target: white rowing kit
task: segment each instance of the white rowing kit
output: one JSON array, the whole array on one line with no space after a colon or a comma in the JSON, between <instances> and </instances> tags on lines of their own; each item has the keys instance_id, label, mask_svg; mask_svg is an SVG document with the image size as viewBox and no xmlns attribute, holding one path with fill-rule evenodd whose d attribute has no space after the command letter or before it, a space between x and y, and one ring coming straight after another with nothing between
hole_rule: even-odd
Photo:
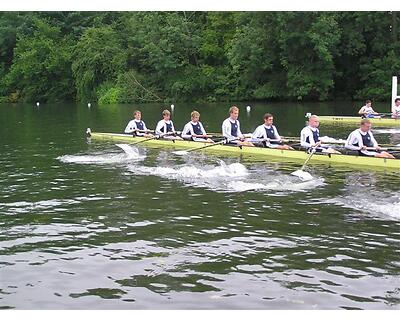
<instances>
[{"instance_id":1,"label":"white rowing kit","mask_svg":"<svg viewBox=\"0 0 400 320\"><path fill-rule=\"evenodd\" d=\"M130 121L129 122L124 131L124 132L129 134L134 132L137 130L144 130L142 131L148 130L144 122L145 121L139 120L134 119ZM136 135L139 136L143 136L146 134L143 132L136 132Z\"/></svg>"},{"instance_id":2,"label":"white rowing kit","mask_svg":"<svg viewBox=\"0 0 400 320\"><path fill-rule=\"evenodd\" d=\"M258 126L252 135L252 141L255 141L260 142L260 140L264 140L266 144L269 148L276 148L280 145L278 141L282 140L275 126L274 125L268 126L264 125L266 124L261 124L263 125ZM276 141L270 142L269 140L278 140Z\"/></svg>"},{"instance_id":3,"label":"white rowing kit","mask_svg":"<svg viewBox=\"0 0 400 320\"><path fill-rule=\"evenodd\" d=\"M184 127L181 136L184 140L185 139L196 141L206 141L207 139L208 138L194 137L192 136L195 135L206 135L206 132L201 122L197 122L189 121Z\"/></svg>"},{"instance_id":4,"label":"white rowing kit","mask_svg":"<svg viewBox=\"0 0 400 320\"><path fill-rule=\"evenodd\" d=\"M360 154L367 156L374 156L378 153L374 151L362 150L360 149L364 146L369 147L373 147L377 148L378 144L373 135L371 131L365 132L364 132L359 129L357 129L352 132L349 135L345 144L345 148L352 150L359 151Z\"/></svg>"}]
</instances>

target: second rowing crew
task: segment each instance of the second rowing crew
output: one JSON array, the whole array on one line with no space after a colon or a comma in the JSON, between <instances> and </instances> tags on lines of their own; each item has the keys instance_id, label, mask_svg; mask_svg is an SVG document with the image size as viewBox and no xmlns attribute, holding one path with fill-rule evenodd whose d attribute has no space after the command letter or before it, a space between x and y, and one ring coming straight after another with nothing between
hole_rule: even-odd
<instances>
[{"instance_id":1,"label":"second rowing crew","mask_svg":"<svg viewBox=\"0 0 400 320\"><path fill-rule=\"evenodd\" d=\"M274 118L272 114L266 113L263 118L264 123L258 126L250 137L245 137L240 130L239 113L239 108L233 105L229 110L229 117L222 122L222 135L226 140L226 144L242 146L252 146L272 148L287 150L294 150L291 146L285 144L273 122ZM126 127L124 132L128 134L133 134L140 137L155 138L162 136L163 139L170 139L189 140L214 143L211 135L207 134L200 120L200 113L196 111L191 112L191 120L184 127L180 135L175 130L170 111L165 109L162 113L162 119L157 123L155 131L148 130L144 122L141 118L141 112L137 110L134 113L134 119L130 121ZM382 150L375 139L371 131L371 122L367 119L361 119L359 128L350 133L345 144L345 149L356 151L360 156L364 156L384 158L396 158L391 154ZM332 146L321 143L319 129L319 121L318 116L312 115L309 119L308 125L301 130L300 135L300 146L308 151L315 150L322 153L337 154L341 153Z\"/></svg>"}]
</instances>

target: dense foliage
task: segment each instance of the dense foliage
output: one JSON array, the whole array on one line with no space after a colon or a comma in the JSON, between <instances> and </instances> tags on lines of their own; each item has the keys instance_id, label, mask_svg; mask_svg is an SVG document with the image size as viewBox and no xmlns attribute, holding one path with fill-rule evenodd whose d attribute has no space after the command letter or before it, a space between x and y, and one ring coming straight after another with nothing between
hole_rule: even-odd
<instances>
[{"instance_id":1,"label":"dense foliage","mask_svg":"<svg viewBox=\"0 0 400 320\"><path fill-rule=\"evenodd\" d=\"M39 12L35 13L3 12L0 17L0 101L45 101L68 100L95 101L103 104L139 101L208 101L231 100L322 100L344 98L356 99L365 98L378 100L387 99L391 93L391 76L399 74L400 66L399 16L394 12L100 12Z\"/></svg>"}]
</instances>

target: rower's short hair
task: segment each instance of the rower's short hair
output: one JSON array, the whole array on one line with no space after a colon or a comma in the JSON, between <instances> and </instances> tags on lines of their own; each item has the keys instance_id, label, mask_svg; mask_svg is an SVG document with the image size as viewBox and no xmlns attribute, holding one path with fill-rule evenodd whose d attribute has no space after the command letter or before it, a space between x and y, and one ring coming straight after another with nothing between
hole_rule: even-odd
<instances>
[{"instance_id":1,"label":"rower's short hair","mask_svg":"<svg viewBox=\"0 0 400 320\"><path fill-rule=\"evenodd\" d=\"M265 113L263 117L263 119L268 119L269 118L274 116L270 113Z\"/></svg>"},{"instance_id":2,"label":"rower's short hair","mask_svg":"<svg viewBox=\"0 0 400 320\"><path fill-rule=\"evenodd\" d=\"M238 107L234 105L235 106L230 107L229 111L230 115L233 111L239 111L239 108Z\"/></svg>"},{"instance_id":3,"label":"rower's short hair","mask_svg":"<svg viewBox=\"0 0 400 320\"><path fill-rule=\"evenodd\" d=\"M314 114L310 116L309 119L310 120L314 119L319 120L318 116Z\"/></svg>"},{"instance_id":4,"label":"rower's short hair","mask_svg":"<svg viewBox=\"0 0 400 320\"><path fill-rule=\"evenodd\" d=\"M165 109L164 111L163 109L162 116L166 115L170 115L171 114L169 110Z\"/></svg>"},{"instance_id":5,"label":"rower's short hair","mask_svg":"<svg viewBox=\"0 0 400 320\"><path fill-rule=\"evenodd\" d=\"M200 117L200 113L197 111L195 110L191 112L191 118L198 117Z\"/></svg>"},{"instance_id":6,"label":"rower's short hair","mask_svg":"<svg viewBox=\"0 0 400 320\"><path fill-rule=\"evenodd\" d=\"M400 98L397 98L393 101L395 102L400 101Z\"/></svg>"},{"instance_id":7,"label":"rower's short hair","mask_svg":"<svg viewBox=\"0 0 400 320\"><path fill-rule=\"evenodd\" d=\"M368 101L367 99L365 103L367 103L365 104L372 103L372 101L368 99Z\"/></svg>"},{"instance_id":8,"label":"rower's short hair","mask_svg":"<svg viewBox=\"0 0 400 320\"><path fill-rule=\"evenodd\" d=\"M371 122L369 119L365 118L360 121L360 125L368 124L372 123Z\"/></svg>"},{"instance_id":9,"label":"rower's short hair","mask_svg":"<svg viewBox=\"0 0 400 320\"><path fill-rule=\"evenodd\" d=\"M141 111L139 110L135 110L133 113L134 117L137 113L140 113L141 115Z\"/></svg>"}]
</instances>

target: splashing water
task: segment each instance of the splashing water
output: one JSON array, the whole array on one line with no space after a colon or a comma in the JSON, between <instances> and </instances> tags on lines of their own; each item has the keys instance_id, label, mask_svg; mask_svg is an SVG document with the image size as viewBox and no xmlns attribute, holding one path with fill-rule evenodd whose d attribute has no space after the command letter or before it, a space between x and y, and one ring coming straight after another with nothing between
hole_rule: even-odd
<instances>
[{"instance_id":1,"label":"splashing water","mask_svg":"<svg viewBox=\"0 0 400 320\"><path fill-rule=\"evenodd\" d=\"M101 153L103 154L85 155L65 155L57 157L56 159L64 163L89 164L115 164L120 163L129 162L133 160L141 160L145 158L145 156L139 154L139 152L137 148L125 144L116 145L125 151L124 155L120 153L118 154L107 154Z\"/></svg>"},{"instance_id":2,"label":"splashing water","mask_svg":"<svg viewBox=\"0 0 400 320\"><path fill-rule=\"evenodd\" d=\"M400 197L399 193L386 191L384 192L377 190L376 185L378 185L378 181L376 175L363 173L353 173L346 176L344 194L333 198L324 200L323 202L336 205L372 215L378 217L400 219Z\"/></svg>"},{"instance_id":3,"label":"splashing water","mask_svg":"<svg viewBox=\"0 0 400 320\"><path fill-rule=\"evenodd\" d=\"M383 201L382 199L363 195L365 196L348 196L340 198L336 198L327 200L326 203L330 203L341 206L347 208L356 210L374 215L390 217L400 221L400 199L387 198Z\"/></svg>"},{"instance_id":4,"label":"splashing water","mask_svg":"<svg viewBox=\"0 0 400 320\"><path fill-rule=\"evenodd\" d=\"M298 180L286 175L281 175L275 172L269 173L268 178L265 183L261 176L259 171L253 172L249 171L245 166L239 163L226 164L223 160L218 160L218 166L206 166L198 167L195 165L183 165L177 168L169 167L158 167L130 166L128 170L138 175L155 175L163 178L181 181L190 185L200 187L205 187L215 191L230 192L242 192L252 190L297 191L302 191L314 188L323 184L324 179L316 179L312 181L300 182Z\"/></svg>"},{"instance_id":5,"label":"splashing water","mask_svg":"<svg viewBox=\"0 0 400 320\"><path fill-rule=\"evenodd\" d=\"M201 168L199 168L194 165L184 165L177 168L169 167L157 167L135 166L131 166L129 170L137 174L141 174L145 175L150 174L174 179L185 178L205 178L230 177L230 178L247 176L249 173L245 166L239 163L235 163L227 165L220 159L220 166L208 166Z\"/></svg>"}]
</instances>

